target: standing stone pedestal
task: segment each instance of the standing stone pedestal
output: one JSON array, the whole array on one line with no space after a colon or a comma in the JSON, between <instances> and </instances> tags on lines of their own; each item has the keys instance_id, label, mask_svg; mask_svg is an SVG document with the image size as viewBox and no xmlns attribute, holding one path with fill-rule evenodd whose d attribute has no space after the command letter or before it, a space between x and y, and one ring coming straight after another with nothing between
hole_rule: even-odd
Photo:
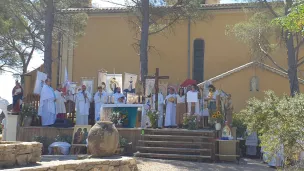
<instances>
[{"instance_id":1,"label":"standing stone pedestal","mask_svg":"<svg viewBox=\"0 0 304 171\"><path fill-rule=\"evenodd\" d=\"M0 108L3 113L4 113L5 117L5 122L4 127L2 140L5 141L16 141L17 132L18 114L19 113L10 113L7 111L8 101L0 97Z\"/></svg>"}]
</instances>

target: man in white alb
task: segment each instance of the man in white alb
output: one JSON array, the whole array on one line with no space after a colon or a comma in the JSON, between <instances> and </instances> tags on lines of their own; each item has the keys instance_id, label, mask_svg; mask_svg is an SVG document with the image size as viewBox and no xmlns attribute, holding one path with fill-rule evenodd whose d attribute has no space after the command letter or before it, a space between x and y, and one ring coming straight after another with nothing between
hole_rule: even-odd
<instances>
[{"instance_id":1,"label":"man in white alb","mask_svg":"<svg viewBox=\"0 0 304 171\"><path fill-rule=\"evenodd\" d=\"M76 98L76 125L88 125L88 118L90 105L91 99L91 94L87 91L86 90L86 86L84 85L82 85L82 90L77 93Z\"/></svg>"},{"instance_id":2,"label":"man in white alb","mask_svg":"<svg viewBox=\"0 0 304 171\"><path fill-rule=\"evenodd\" d=\"M121 88L119 87L116 88L116 93L113 94L114 98L114 104L120 104L124 103L124 99L125 100L124 97L125 97L121 92ZM123 101L120 100L122 100L123 98Z\"/></svg>"},{"instance_id":3,"label":"man in white alb","mask_svg":"<svg viewBox=\"0 0 304 171\"><path fill-rule=\"evenodd\" d=\"M46 79L40 94L40 102L38 111L38 115L42 117L41 118L42 126L47 126L52 125L55 123L56 117L56 103L55 105L56 99L55 94L53 88L49 85L51 85L51 81L48 77L48 79Z\"/></svg>"},{"instance_id":4,"label":"man in white alb","mask_svg":"<svg viewBox=\"0 0 304 171\"><path fill-rule=\"evenodd\" d=\"M105 103L107 99L107 94L104 90L102 86L104 85L102 84L103 85L98 87L98 91L96 93L94 97L95 107L95 121L99 121L100 119L100 111L101 105Z\"/></svg>"}]
</instances>

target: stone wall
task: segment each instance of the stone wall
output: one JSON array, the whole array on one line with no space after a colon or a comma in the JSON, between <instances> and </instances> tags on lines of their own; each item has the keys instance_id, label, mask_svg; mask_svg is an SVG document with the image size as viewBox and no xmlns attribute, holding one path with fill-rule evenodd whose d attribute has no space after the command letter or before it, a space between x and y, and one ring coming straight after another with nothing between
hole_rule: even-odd
<instances>
[{"instance_id":1,"label":"stone wall","mask_svg":"<svg viewBox=\"0 0 304 171\"><path fill-rule=\"evenodd\" d=\"M38 163L42 165L40 166L30 167L22 169L18 169L18 170L23 171L138 171L136 160L132 158L128 157L117 157L119 158L97 159L92 159L76 160L60 161L44 162Z\"/></svg>"},{"instance_id":2,"label":"stone wall","mask_svg":"<svg viewBox=\"0 0 304 171\"><path fill-rule=\"evenodd\" d=\"M1 141L0 144L0 168L5 167L11 167L16 165L23 166L24 166L30 163L35 163L41 160L41 156L42 144L37 142L15 142Z\"/></svg>"}]
</instances>

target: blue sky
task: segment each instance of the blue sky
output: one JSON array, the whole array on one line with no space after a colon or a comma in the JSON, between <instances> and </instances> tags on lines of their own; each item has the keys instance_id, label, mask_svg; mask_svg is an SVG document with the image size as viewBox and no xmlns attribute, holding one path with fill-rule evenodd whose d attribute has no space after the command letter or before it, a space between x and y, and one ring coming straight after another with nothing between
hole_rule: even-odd
<instances>
[{"instance_id":1,"label":"blue sky","mask_svg":"<svg viewBox=\"0 0 304 171\"><path fill-rule=\"evenodd\" d=\"M0 75L0 97L1 97L8 100L10 103L12 102L11 91L13 89L15 80L12 75L11 73L4 73ZM117 3L115 4L111 3L106 0L93 0L92 2L94 6L101 7L121 7L121 6L117 4L125 4L125 1L127 0L109 0L109 1ZM30 63L29 66L28 70L32 70L39 67L43 62L43 54L37 53L35 53L33 58ZM221 3L235 3L238 1L234 0L221 0Z\"/></svg>"}]
</instances>

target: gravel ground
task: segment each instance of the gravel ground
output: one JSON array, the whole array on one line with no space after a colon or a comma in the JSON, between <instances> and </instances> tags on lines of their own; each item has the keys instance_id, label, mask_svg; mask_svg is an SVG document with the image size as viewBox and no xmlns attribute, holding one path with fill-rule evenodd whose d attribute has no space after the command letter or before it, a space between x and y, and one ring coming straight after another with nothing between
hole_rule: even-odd
<instances>
[{"instance_id":1,"label":"gravel ground","mask_svg":"<svg viewBox=\"0 0 304 171\"><path fill-rule=\"evenodd\" d=\"M240 164L238 164L233 162L229 162L221 163L223 162L215 163L209 163L189 162L185 161L167 160L152 159L142 158L137 158L138 165L138 169L141 171L274 171L277 169L270 168L265 164L261 163L261 161L253 159L241 159Z\"/></svg>"}]
</instances>

